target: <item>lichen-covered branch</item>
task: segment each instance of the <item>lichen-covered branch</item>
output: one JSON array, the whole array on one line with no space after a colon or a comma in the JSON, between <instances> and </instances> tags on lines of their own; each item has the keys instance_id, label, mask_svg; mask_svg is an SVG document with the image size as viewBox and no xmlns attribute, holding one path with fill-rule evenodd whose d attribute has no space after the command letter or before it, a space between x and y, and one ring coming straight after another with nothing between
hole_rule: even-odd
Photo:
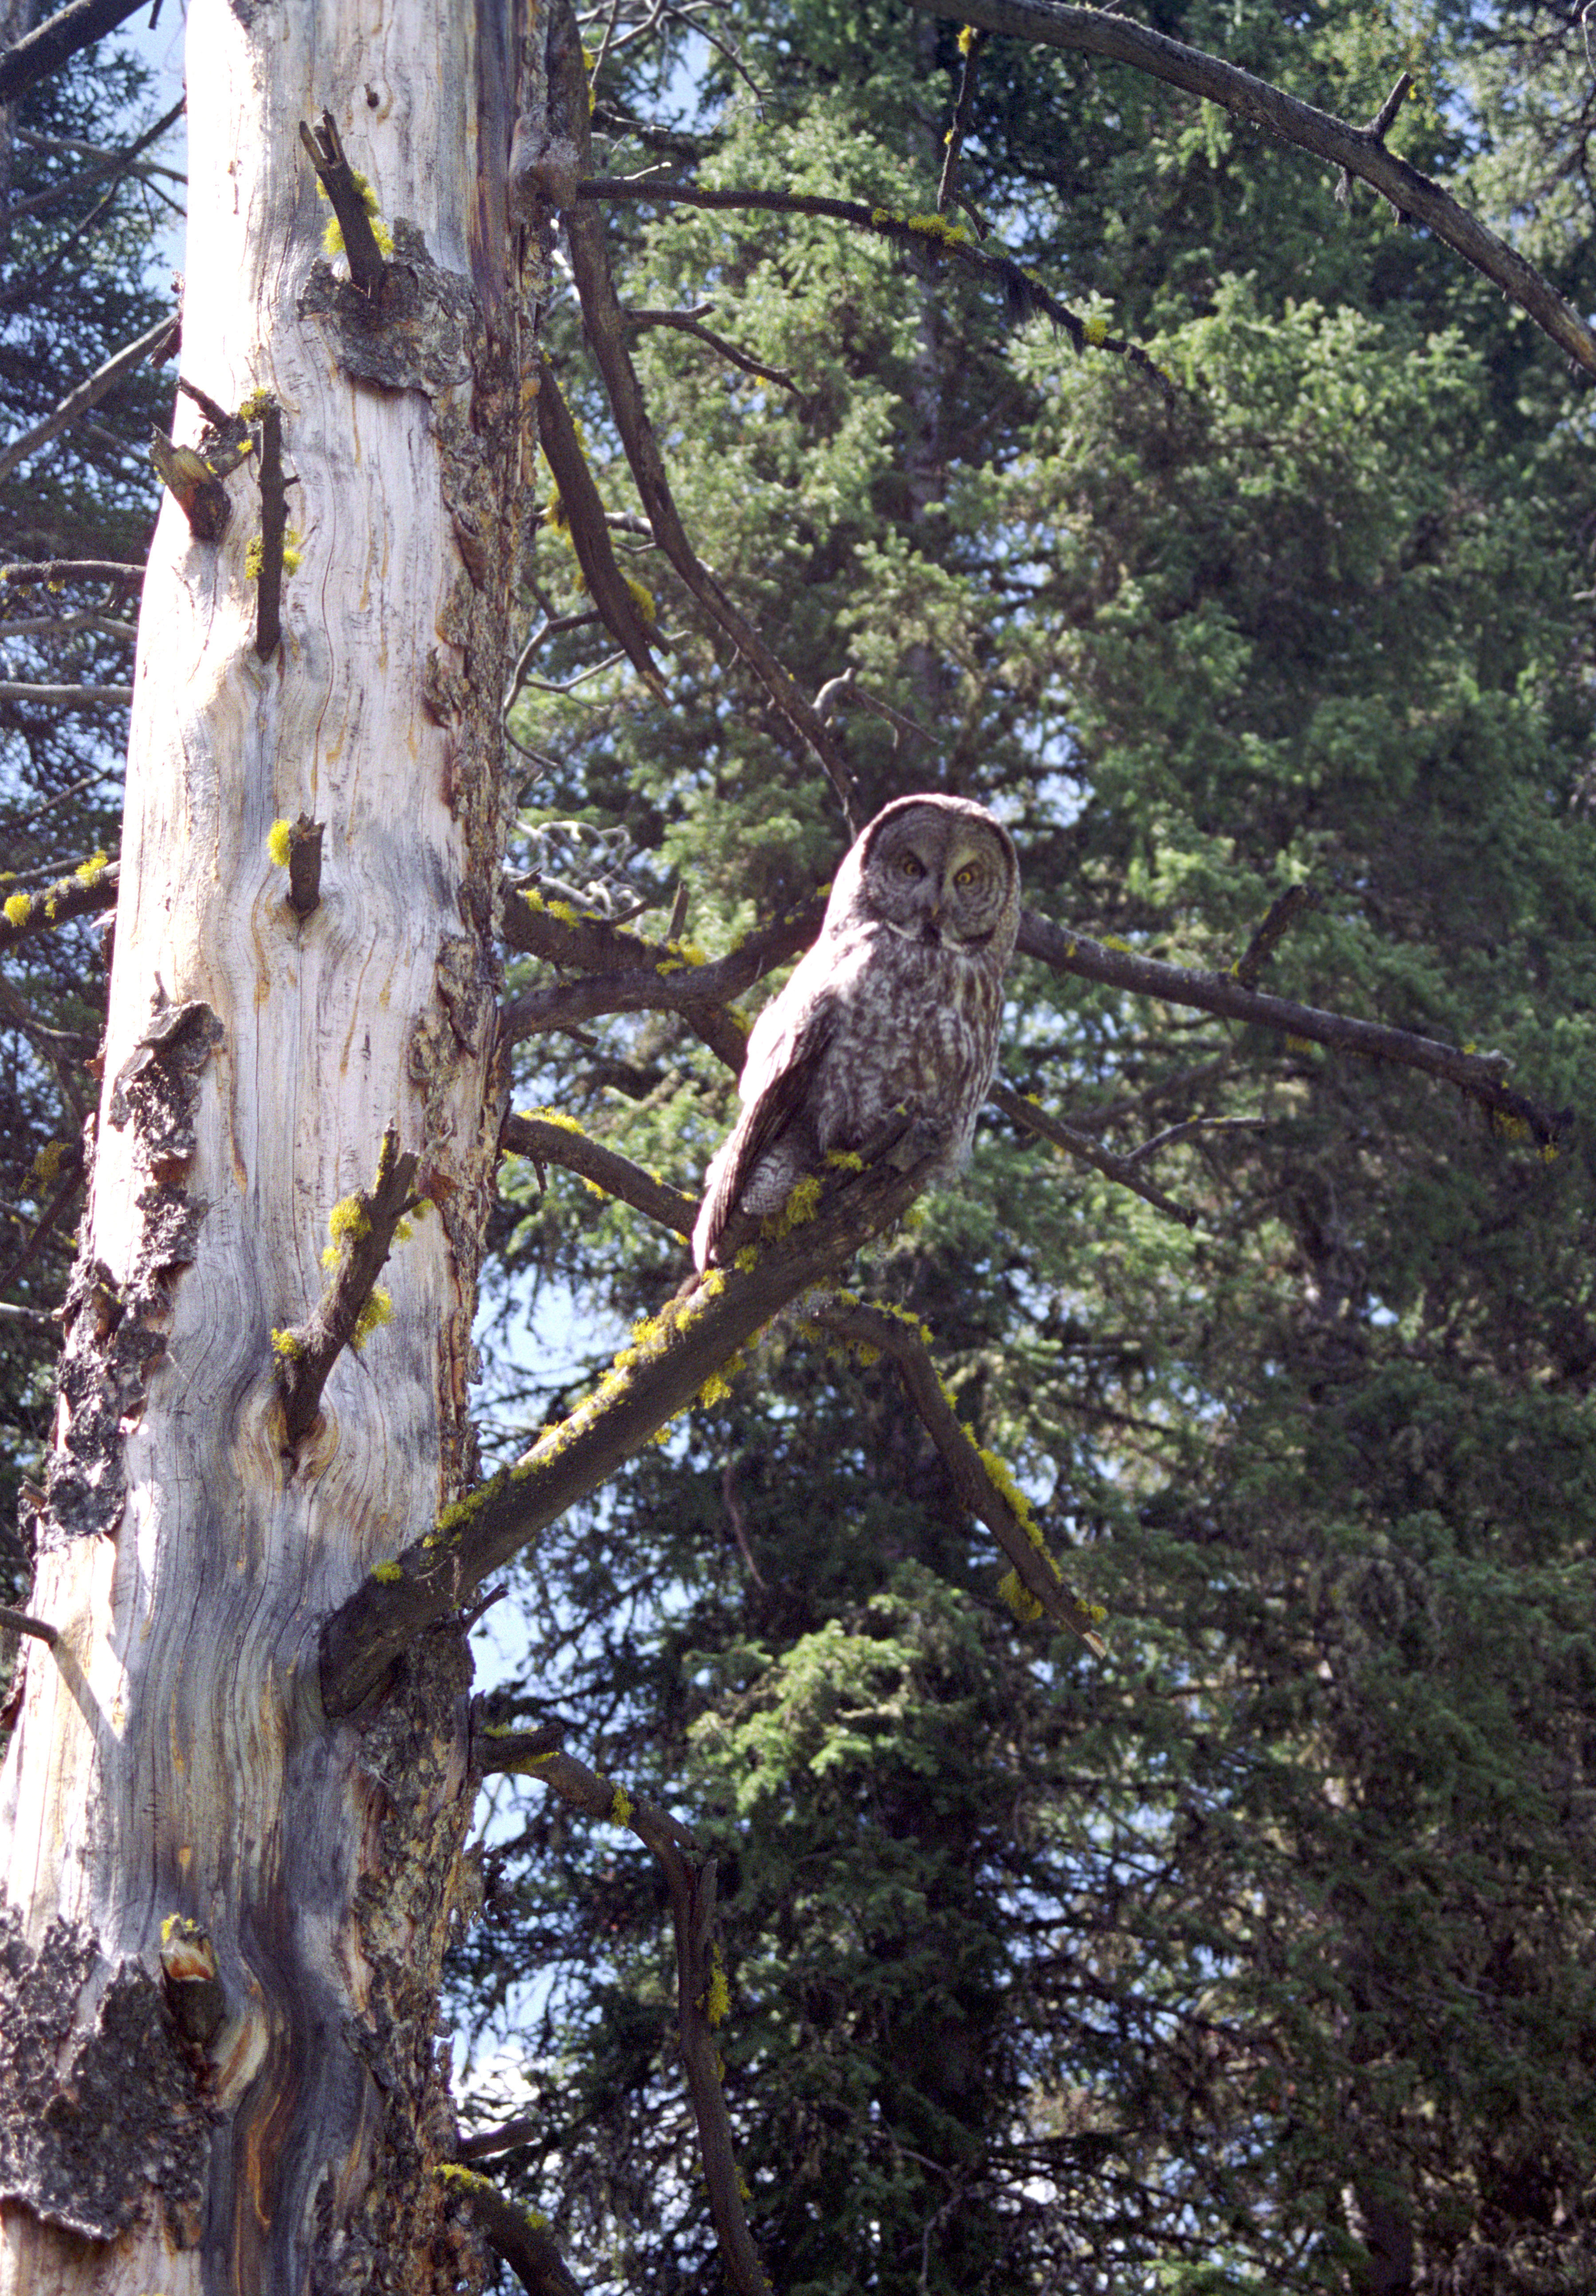
<instances>
[{"instance_id":1,"label":"lichen-covered branch","mask_svg":"<svg viewBox=\"0 0 1596 2296\"><path fill-rule=\"evenodd\" d=\"M565 2262L553 2234L541 2216L510 2201L479 2173L454 2162L441 2164L436 2172L479 2235L510 2267L529 2296L582 2296L582 2292Z\"/></svg>"},{"instance_id":2,"label":"lichen-covered branch","mask_svg":"<svg viewBox=\"0 0 1596 2296\"><path fill-rule=\"evenodd\" d=\"M358 1710L378 1693L395 1661L421 1632L465 1602L487 1574L508 1561L542 1528L594 1490L675 1416L792 1300L814 1285L834 1283L862 1244L903 1214L923 1186L937 1151L904 1163L884 1154L856 1175L837 1174L814 1212L797 1210L771 1224L779 1233L731 1269L716 1271L638 1330L600 1388L512 1464L453 1506L395 1561L381 1565L326 1623L320 1641L323 1704L334 1716Z\"/></svg>"},{"instance_id":3,"label":"lichen-covered branch","mask_svg":"<svg viewBox=\"0 0 1596 2296\"><path fill-rule=\"evenodd\" d=\"M287 1444L297 1444L314 1424L324 1383L340 1353L348 1345L359 1345L371 1329L391 1315L391 1303L375 1283L406 1214L417 1207L413 1189L419 1160L413 1152L398 1152L397 1129L390 1124L383 1136L373 1188L358 1192L334 1207L329 1224L332 1240L323 1259L331 1264L329 1283L319 1302L303 1324L272 1332Z\"/></svg>"},{"instance_id":4,"label":"lichen-covered branch","mask_svg":"<svg viewBox=\"0 0 1596 2296\"><path fill-rule=\"evenodd\" d=\"M507 1117L501 1136L502 1148L529 1158L538 1168L549 1161L575 1173L600 1194L618 1199L683 1237L690 1236L698 1209L696 1200L673 1188L627 1159L585 1135L572 1119L555 1111L545 1110Z\"/></svg>"},{"instance_id":5,"label":"lichen-covered branch","mask_svg":"<svg viewBox=\"0 0 1596 2296\"><path fill-rule=\"evenodd\" d=\"M74 918L100 912L115 906L120 865L100 852L91 857L72 873L34 893L15 892L0 902L0 955L23 940L55 928Z\"/></svg>"},{"instance_id":6,"label":"lichen-covered branch","mask_svg":"<svg viewBox=\"0 0 1596 2296\"><path fill-rule=\"evenodd\" d=\"M978 25L983 29L1106 58L1171 83L1253 122L1371 184L1407 220L1434 232L1502 289L1588 374L1596 376L1596 336L1534 266L1455 202L1439 185L1385 148L1382 131L1356 128L1216 57L1102 9L1060 4L1060 0L909 0L921 12Z\"/></svg>"},{"instance_id":7,"label":"lichen-covered branch","mask_svg":"<svg viewBox=\"0 0 1596 2296\"><path fill-rule=\"evenodd\" d=\"M888 1356L896 1365L912 1404L941 1455L963 1504L990 1529L1013 1568L999 1589L1019 1618L1031 1620L1044 1614L1078 1636L1100 1657L1107 1648L1094 1628L1103 1613L1069 1588L1011 1474L996 1454L982 1449L959 1419L932 1363L922 1325L839 1292L810 1310L815 1323L851 1345Z\"/></svg>"},{"instance_id":8,"label":"lichen-covered branch","mask_svg":"<svg viewBox=\"0 0 1596 2296\"><path fill-rule=\"evenodd\" d=\"M1142 348L1125 338L1110 335L1101 320L1085 320L1052 292L1031 268L1005 255L981 247L962 226L949 223L941 211L912 214L831 195L737 187L707 187L654 180L592 176L578 185L579 200L683 204L707 209L768 211L835 219L921 255L937 252L984 276L1003 291L1009 310L1018 319L1040 314L1067 334L1077 352L1091 348L1125 359L1156 379L1167 394L1171 380Z\"/></svg>"},{"instance_id":9,"label":"lichen-covered branch","mask_svg":"<svg viewBox=\"0 0 1596 2296\"><path fill-rule=\"evenodd\" d=\"M937 201L938 210L945 210L954 195L958 162L973 113L979 53L986 36L978 27L965 26L961 31L959 41L962 64L953 122L945 138L945 154Z\"/></svg>"},{"instance_id":10,"label":"lichen-covered branch","mask_svg":"<svg viewBox=\"0 0 1596 2296\"><path fill-rule=\"evenodd\" d=\"M299 137L336 216L353 283L368 296L374 296L381 283L387 264L372 226L365 186L347 159L332 114L325 110L315 132L303 119L299 124Z\"/></svg>"},{"instance_id":11,"label":"lichen-covered branch","mask_svg":"<svg viewBox=\"0 0 1596 2296\"><path fill-rule=\"evenodd\" d=\"M146 570L143 563L96 559L55 559L34 562L13 562L0 567L0 584L19 586L53 586L70 581L114 581L127 588L136 588L143 583Z\"/></svg>"},{"instance_id":12,"label":"lichen-covered branch","mask_svg":"<svg viewBox=\"0 0 1596 2296\"><path fill-rule=\"evenodd\" d=\"M547 903L536 893L525 892L504 902L504 937L510 947L600 980L528 991L507 1003L501 1014L503 1030L512 1039L581 1022L605 1013L651 1009L681 1011L708 1045L735 1074L742 1066L746 1032L726 1008L765 974L798 956L819 935L824 907L819 900L750 934L724 958L706 963L689 942L648 942L595 917L579 915L564 902Z\"/></svg>"}]
</instances>

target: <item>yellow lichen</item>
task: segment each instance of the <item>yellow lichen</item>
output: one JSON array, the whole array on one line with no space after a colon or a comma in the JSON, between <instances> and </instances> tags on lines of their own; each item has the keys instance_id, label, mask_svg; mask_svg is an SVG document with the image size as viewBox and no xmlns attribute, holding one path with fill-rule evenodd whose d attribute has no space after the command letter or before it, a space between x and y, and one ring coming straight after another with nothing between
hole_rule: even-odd
<instances>
[{"instance_id":1,"label":"yellow lichen","mask_svg":"<svg viewBox=\"0 0 1596 2296\"><path fill-rule=\"evenodd\" d=\"M291 824L287 818L280 818L273 822L268 833L268 855L273 864L279 867L288 867L291 859Z\"/></svg>"},{"instance_id":2,"label":"yellow lichen","mask_svg":"<svg viewBox=\"0 0 1596 2296\"><path fill-rule=\"evenodd\" d=\"M729 1399L731 1393L730 1385L719 1371L710 1374L698 1391L698 1399L700 1404L709 1406Z\"/></svg>"},{"instance_id":3,"label":"yellow lichen","mask_svg":"<svg viewBox=\"0 0 1596 2296\"><path fill-rule=\"evenodd\" d=\"M14 928L20 928L28 919L32 906L31 897L23 891L8 897L4 905L4 914L6 922Z\"/></svg>"},{"instance_id":4,"label":"yellow lichen","mask_svg":"<svg viewBox=\"0 0 1596 2296\"><path fill-rule=\"evenodd\" d=\"M374 1566L369 1575L381 1584L394 1584L402 1581L405 1575L401 1565L397 1560L388 1560Z\"/></svg>"},{"instance_id":5,"label":"yellow lichen","mask_svg":"<svg viewBox=\"0 0 1596 2296\"><path fill-rule=\"evenodd\" d=\"M814 1218L822 1193L822 1183L817 1175L806 1175L795 1183L780 1213L775 1215L771 1224L775 1235L780 1238Z\"/></svg>"},{"instance_id":6,"label":"yellow lichen","mask_svg":"<svg viewBox=\"0 0 1596 2296\"><path fill-rule=\"evenodd\" d=\"M1000 1580L997 1590L998 1595L1017 1619L1023 1623L1031 1623L1043 1615L1043 1604L1024 1585L1016 1570L1011 1570Z\"/></svg>"},{"instance_id":7,"label":"yellow lichen","mask_svg":"<svg viewBox=\"0 0 1596 2296\"><path fill-rule=\"evenodd\" d=\"M48 1184L56 1177L69 1152L66 1144L53 1139L45 1144L33 1159L29 1176L29 1181Z\"/></svg>"},{"instance_id":8,"label":"yellow lichen","mask_svg":"<svg viewBox=\"0 0 1596 2296\"><path fill-rule=\"evenodd\" d=\"M351 1336L351 1343L356 1349L361 1349L372 1332L393 1318L394 1309L390 1294L380 1285L373 1288L359 1312Z\"/></svg>"},{"instance_id":9,"label":"yellow lichen","mask_svg":"<svg viewBox=\"0 0 1596 2296\"><path fill-rule=\"evenodd\" d=\"M274 1355L286 1361L297 1361L304 1355L304 1341L293 1329L273 1328L270 1333L270 1343Z\"/></svg>"},{"instance_id":10,"label":"yellow lichen","mask_svg":"<svg viewBox=\"0 0 1596 2296\"><path fill-rule=\"evenodd\" d=\"M830 1168L857 1172L864 1168L863 1156L857 1152L839 1150L831 1150L826 1152L825 1161Z\"/></svg>"},{"instance_id":11,"label":"yellow lichen","mask_svg":"<svg viewBox=\"0 0 1596 2296\"><path fill-rule=\"evenodd\" d=\"M1084 322L1083 331L1085 340L1090 345L1100 346L1107 340L1109 330L1106 321L1101 317L1095 316Z\"/></svg>"},{"instance_id":12,"label":"yellow lichen","mask_svg":"<svg viewBox=\"0 0 1596 2296\"><path fill-rule=\"evenodd\" d=\"M329 1234L336 1244L352 1243L370 1234L370 1217L359 1193L353 1193L335 1204L328 1218Z\"/></svg>"},{"instance_id":13,"label":"yellow lichen","mask_svg":"<svg viewBox=\"0 0 1596 2296\"><path fill-rule=\"evenodd\" d=\"M906 228L944 247L968 245L972 242L972 234L965 226L952 224L945 215L935 211L909 214L878 207L872 209L872 222L879 226L890 225Z\"/></svg>"},{"instance_id":14,"label":"yellow lichen","mask_svg":"<svg viewBox=\"0 0 1596 2296\"><path fill-rule=\"evenodd\" d=\"M634 1804L623 1785L617 1784L613 1790L610 1815L611 1822L618 1825L628 1825L633 1815Z\"/></svg>"},{"instance_id":15,"label":"yellow lichen","mask_svg":"<svg viewBox=\"0 0 1596 2296\"><path fill-rule=\"evenodd\" d=\"M706 2019L713 2027L724 2020L730 2006L730 1992L718 1943L711 1946L711 1972L704 2005Z\"/></svg>"},{"instance_id":16,"label":"yellow lichen","mask_svg":"<svg viewBox=\"0 0 1596 2296\"><path fill-rule=\"evenodd\" d=\"M77 880L86 887L93 887L103 876L110 865L110 856L102 849L77 866L73 873Z\"/></svg>"}]
</instances>

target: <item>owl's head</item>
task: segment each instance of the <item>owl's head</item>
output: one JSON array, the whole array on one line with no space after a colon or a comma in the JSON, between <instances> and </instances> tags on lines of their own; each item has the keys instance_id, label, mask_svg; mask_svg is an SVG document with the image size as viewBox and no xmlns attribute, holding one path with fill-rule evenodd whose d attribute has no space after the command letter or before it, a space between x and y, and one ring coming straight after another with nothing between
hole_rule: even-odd
<instances>
[{"instance_id":1,"label":"owl's head","mask_svg":"<svg viewBox=\"0 0 1596 2296\"><path fill-rule=\"evenodd\" d=\"M969 800L926 793L904 797L883 808L861 832L839 870L828 907L828 927L863 920L885 925L906 939L981 956L1004 966L1011 955L1019 917L1019 868L1011 835L986 808Z\"/></svg>"}]
</instances>

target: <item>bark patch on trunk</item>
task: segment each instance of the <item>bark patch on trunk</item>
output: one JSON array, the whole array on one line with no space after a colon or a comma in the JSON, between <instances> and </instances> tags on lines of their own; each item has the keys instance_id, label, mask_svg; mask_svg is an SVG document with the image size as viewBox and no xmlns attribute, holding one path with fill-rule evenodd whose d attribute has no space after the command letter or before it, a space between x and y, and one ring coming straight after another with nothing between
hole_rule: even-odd
<instances>
[{"instance_id":1,"label":"bark patch on trunk","mask_svg":"<svg viewBox=\"0 0 1596 2296\"><path fill-rule=\"evenodd\" d=\"M206 1206L189 1198L184 1183L196 1147L195 1114L203 1070L225 1032L217 1014L201 1001L167 1004L158 1012L114 1082L108 1119L118 1128L131 1123L149 1183L137 1198L141 1226L137 1256L125 1284L99 1259L80 1260L70 1279L64 1308L66 1341L58 1374L63 1425L47 1469L45 1508L32 1519L32 1553L48 1552L87 1533L115 1535L127 1495L122 1464L126 1431L141 1415L149 1375L166 1350L171 1281L192 1259Z\"/></svg>"},{"instance_id":2,"label":"bark patch on trunk","mask_svg":"<svg viewBox=\"0 0 1596 2296\"><path fill-rule=\"evenodd\" d=\"M81 1997L102 1965L94 1938L62 1921L51 1923L36 1955L26 1945L20 1917L10 1910L0 1917L0 2089L8 2105L0 2127L0 2201L20 2202L45 2222L91 2240L110 2243L149 2214L159 2194L165 2223L181 2247L197 2244L201 2229L211 2119L163 2006L160 1986L136 1962L124 1961L112 1971L100 1991L92 2026L78 2026Z\"/></svg>"}]
</instances>

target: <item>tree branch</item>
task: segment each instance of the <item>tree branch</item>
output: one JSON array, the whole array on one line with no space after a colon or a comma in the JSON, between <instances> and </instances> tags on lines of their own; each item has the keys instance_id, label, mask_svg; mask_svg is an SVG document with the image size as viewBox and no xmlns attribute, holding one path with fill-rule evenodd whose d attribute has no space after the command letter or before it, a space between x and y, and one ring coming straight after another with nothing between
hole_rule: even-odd
<instances>
[{"instance_id":1,"label":"tree branch","mask_svg":"<svg viewBox=\"0 0 1596 2296\"><path fill-rule=\"evenodd\" d=\"M534 893L523 890L504 902L503 936L509 946L561 966L605 978L525 992L503 1006L500 1024L510 1039L578 1024L602 1013L653 1009L681 1012L724 1064L739 1074L745 1053L745 1031L724 1008L770 971L797 956L816 939L823 920L824 904L817 901L750 934L727 955L707 964L696 962L675 942L649 943L596 917L579 916L563 903L550 906Z\"/></svg>"},{"instance_id":2,"label":"tree branch","mask_svg":"<svg viewBox=\"0 0 1596 2296\"><path fill-rule=\"evenodd\" d=\"M1411 1032L1303 1005L1244 986L1232 975L1198 972L1108 946L1061 927L1028 910L1023 913L1016 950L1057 969L1142 996L1205 1010L1228 1019L1254 1023L1367 1058L1404 1065L1450 1083L1473 1099L1510 1134L1522 1128L1543 1148L1555 1149L1572 1121L1572 1110L1551 1111L1505 1086L1501 1079L1510 1062L1504 1053L1469 1054Z\"/></svg>"},{"instance_id":3,"label":"tree branch","mask_svg":"<svg viewBox=\"0 0 1596 2296\"><path fill-rule=\"evenodd\" d=\"M120 865L101 856L82 865L77 872L29 896L12 894L0 906L0 955L19 943L86 914L96 914L115 905Z\"/></svg>"},{"instance_id":4,"label":"tree branch","mask_svg":"<svg viewBox=\"0 0 1596 2296\"><path fill-rule=\"evenodd\" d=\"M131 706L132 686L94 686L77 685L56 685L0 681L0 700L38 703L61 708L107 707L124 708Z\"/></svg>"},{"instance_id":5,"label":"tree branch","mask_svg":"<svg viewBox=\"0 0 1596 2296\"><path fill-rule=\"evenodd\" d=\"M1013 1569L1001 1590L1022 1619L1046 1615L1080 1637L1097 1656L1106 1656L1106 1645L1093 1629L1101 1613L1068 1587L1031 1513L1029 1505L996 1455L983 1451L961 1423L936 1370L917 1321L875 1308L846 1294L837 1294L810 1310L814 1321L850 1344L888 1355L896 1365L912 1404L939 1451L962 1503L990 1529Z\"/></svg>"},{"instance_id":6,"label":"tree branch","mask_svg":"<svg viewBox=\"0 0 1596 2296\"><path fill-rule=\"evenodd\" d=\"M738 188L713 188L644 179L588 177L577 185L578 201L607 200L683 204L710 210L756 210L834 218L924 256L935 252L985 275L1002 291L1011 313L1018 318L1042 314L1068 335L1077 352L1092 348L1123 358L1147 373L1168 394L1173 388L1170 379L1144 349L1128 339L1109 335L1101 320L1085 320L1048 290L1030 269L1007 255L979 247L962 226L950 225L939 211L923 215L901 214L881 207L827 195Z\"/></svg>"},{"instance_id":7,"label":"tree branch","mask_svg":"<svg viewBox=\"0 0 1596 2296\"><path fill-rule=\"evenodd\" d=\"M0 54L0 103L9 103L41 79L60 69L69 59L135 13L143 0L72 0L70 4Z\"/></svg>"},{"instance_id":8,"label":"tree branch","mask_svg":"<svg viewBox=\"0 0 1596 2296\"><path fill-rule=\"evenodd\" d=\"M1233 973L1202 973L1109 946L1025 910L1016 949L1055 969L1141 996L1195 1008L1437 1077L1475 1100L1508 1134L1523 1127L1543 1148L1556 1148L1572 1121L1572 1111L1551 1111L1503 1084L1507 1054L1467 1053L1406 1030L1302 1005L1246 986ZM512 1038L575 1026L609 1013L660 1010L687 1013L708 1041L707 1014L814 941L824 914L820 904L750 936L736 951L709 964L690 965L666 945L647 944L594 920L564 917L523 900L506 904L506 938L512 945L591 974L585 980L526 992L503 1007L502 1024ZM1192 1216L1143 1184L1126 1183L1189 1226ZM1062 1126L1058 1144L1084 1157L1093 1144ZM741 1038L733 1058L729 1045L722 1054L736 1070L742 1064Z\"/></svg>"},{"instance_id":9,"label":"tree branch","mask_svg":"<svg viewBox=\"0 0 1596 2296\"><path fill-rule=\"evenodd\" d=\"M336 216L353 284L369 297L375 297L386 272L386 261L374 233L364 186L348 160L332 113L325 110L315 131L305 120L299 121L299 136Z\"/></svg>"},{"instance_id":10,"label":"tree branch","mask_svg":"<svg viewBox=\"0 0 1596 2296\"><path fill-rule=\"evenodd\" d=\"M557 490L546 514L556 529L566 536L580 567L583 585L602 620L657 699L664 701L666 690L650 649L650 634L642 601L615 560L602 502L586 462L574 422L546 359L540 357L536 406L540 442Z\"/></svg>"},{"instance_id":11,"label":"tree branch","mask_svg":"<svg viewBox=\"0 0 1596 2296\"><path fill-rule=\"evenodd\" d=\"M320 1666L323 1702L331 1716L350 1715L378 1694L394 1662L418 1634L452 1611L541 1529L598 1487L671 1419L790 1301L812 1286L834 1281L863 1243L901 1216L921 1191L942 1144L921 1155L911 1138L898 1144L898 1156L881 1154L859 1176L838 1175L823 1199L819 1218L792 1215L790 1230L763 1245L749 1264L713 1273L639 1331L599 1389L517 1462L444 1513L435 1528L369 1577L323 1628Z\"/></svg>"},{"instance_id":12,"label":"tree branch","mask_svg":"<svg viewBox=\"0 0 1596 2296\"><path fill-rule=\"evenodd\" d=\"M728 2279L740 2296L770 2296L770 2285L748 2226L722 2087L719 2053L713 2029L725 2013L725 1981L715 1935L716 1914L716 1859L704 1856L691 1834L666 1813L640 1800L567 1754L555 1752L531 1771L565 1801L593 1817L627 1826L653 1851L662 1869L670 1904L677 1960L678 2028L683 2068L695 2112L710 2210Z\"/></svg>"},{"instance_id":13,"label":"tree branch","mask_svg":"<svg viewBox=\"0 0 1596 2296\"><path fill-rule=\"evenodd\" d=\"M675 504L628 347L626 319L610 275L602 222L591 203L577 196L563 208L573 271L589 341L610 398L611 412L656 541L684 586L753 669L782 718L822 766L841 805L852 834L861 827L851 774L831 735L773 651L730 600L694 554ZM549 51L551 130L575 147L580 175L591 166L591 132L580 37L569 0L558 0L552 15Z\"/></svg>"},{"instance_id":14,"label":"tree branch","mask_svg":"<svg viewBox=\"0 0 1596 2296\"><path fill-rule=\"evenodd\" d=\"M59 559L38 562L20 562L0 566L0 584L51 587L68 581L94 580L117 580L128 588L141 586L146 570L145 564L102 560L74 560Z\"/></svg>"},{"instance_id":15,"label":"tree branch","mask_svg":"<svg viewBox=\"0 0 1596 2296\"><path fill-rule=\"evenodd\" d=\"M320 1396L337 1357L347 1345L359 1346L367 1332L391 1311L375 1283L405 1214L417 1207L413 1187L419 1160L413 1152L398 1152L397 1128L390 1123L383 1136L373 1188L358 1192L334 1209L330 1223L336 1261L323 1296L302 1324L272 1333L288 1446L296 1445L310 1429L318 1411Z\"/></svg>"},{"instance_id":16,"label":"tree branch","mask_svg":"<svg viewBox=\"0 0 1596 2296\"><path fill-rule=\"evenodd\" d=\"M462 2207L479 2234L513 2272L529 2296L583 2296L579 2286L569 2271L553 2234L539 2216L507 2200L484 2176L454 2163L442 2163L438 2170L450 2194Z\"/></svg>"},{"instance_id":17,"label":"tree branch","mask_svg":"<svg viewBox=\"0 0 1596 2296\"><path fill-rule=\"evenodd\" d=\"M1258 125L1368 182L1407 219L1422 225L1455 250L1515 301L1589 375L1596 378L1596 337L1542 275L1454 201L1440 186L1386 149L1381 132L1354 127L1220 59L1101 9L1061 5L1061 0L909 0L921 12L973 24L986 30L1103 57L1171 83Z\"/></svg>"},{"instance_id":18,"label":"tree branch","mask_svg":"<svg viewBox=\"0 0 1596 2296\"><path fill-rule=\"evenodd\" d=\"M73 421L105 398L124 377L146 360L170 331L173 321L169 313L134 340L123 346L95 372L69 392L44 419L0 450L0 482L9 477L19 465L70 426Z\"/></svg>"},{"instance_id":19,"label":"tree branch","mask_svg":"<svg viewBox=\"0 0 1596 2296\"><path fill-rule=\"evenodd\" d=\"M1024 1129L1051 1143L1063 1152L1091 1167L1117 1185L1124 1185L1166 1216L1190 1229L1197 1225L1197 1213L1183 1206L1135 1172L1132 1160L1114 1152L1005 1086L994 1083L988 1099Z\"/></svg>"},{"instance_id":20,"label":"tree branch","mask_svg":"<svg viewBox=\"0 0 1596 2296\"><path fill-rule=\"evenodd\" d=\"M501 1148L529 1158L538 1168L549 1161L585 1179L597 1193L626 1201L651 1219L685 1238L690 1236L698 1209L697 1200L682 1193L615 1152L585 1136L570 1120L549 1111L508 1116L501 1137Z\"/></svg>"},{"instance_id":21,"label":"tree branch","mask_svg":"<svg viewBox=\"0 0 1596 2296\"><path fill-rule=\"evenodd\" d=\"M978 28L968 25L961 29L959 45L963 61L953 122L945 138L945 155L937 202L938 210L945 210L954 197L959 159L973 112L979 52L987 36Z\"/></svg>"},{"instance_id":22,"label":"tree branch","mask_svg":"<svg viewBox=\"0 0 1596 2296\"><path fill-rule=\"evenodd\" d=\"M635 332L656 326L681 332L706 344L735 367L757 379L769 381L795 395L801 396L800 387L789 373L765 365L745 353L701 323L704 314L715 308L712 303L689 313L660 309L629 308L625 314L626 324Z\"/></svg>"}]
</instances>

